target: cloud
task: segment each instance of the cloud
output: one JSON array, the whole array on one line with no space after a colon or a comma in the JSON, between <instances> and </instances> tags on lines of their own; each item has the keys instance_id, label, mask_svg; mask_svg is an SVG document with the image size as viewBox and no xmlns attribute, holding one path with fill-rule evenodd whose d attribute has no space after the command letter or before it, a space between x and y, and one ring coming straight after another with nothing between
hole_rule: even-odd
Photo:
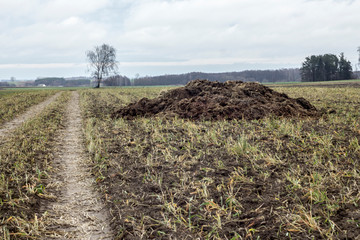
<instances>
[{"instance_id":1,"label":"cloud","mask_svg":"<svg viewBox=\"0 0 360 240\"><path fill-rule=\"evenodd\" d=\"M76 16L72 16L60 20L32 22L26 25L13 26L12 28L5 32L0 33L0 43L2 54L0 57L0 63L19 63L24 62L28 63L35 62L41 62L45 63L55 61L68 61L70 58L74 61L83 61L86 49L91 47L94 42L101 42L105 37L107 33L107 29L104 24L94 21L86 21L80 17Z\"/></svg>"},{"instance_id":2,"label":"cloud","mask_svg":"<svg viewBox=\"0 0 360 240\"><path fill-rule=\"evenodd\" d=\"M358 28L360 21L358 14L360 10L360 1L342 0L226 0L100 0L0 0L1 5L0 12L0 64L27 64L68 63L81 64L86 63L85 52L102 43L112 44L118 51L118 59L123 67L157 66L161 75L161 66L177 66L187 67L188 71L196 70L197 66L233 65L238 63L242 66L247 63L262 66L272 66L281 64L285 67L298 67L305 57L314 54L335 53L343 52L352 61L356 61L360 35ZM63 70L59 66L59 72Z\"/></svg>"},{"instance_id":3,"label":"cloud","mask_svg":"<svg viewBox=\"0 0 360 240\"><path fill-rule=\"evenodd\" d=\"M298 0L292 1L280 0L276 1L260 0L256 1L250 0L237 1L233 0L224 1L206 0L194 0L190 1L142 1L134 6L129 17L124 21L125 33L120 41L120 48L132 48L134 54L142 53L146 55L151 55L156 53L161 56L169 55L175 58L210 57L230 57L241 56L266 57L270 58L282 55L287 57L295 55L302 56L315 50L319 51L334 50L338 51L347 48L347 44L339 44L340 36L349 36L356 33L360 22L357 16L360 4L355 2L350 6L348 1L337 2L329 1L304 1ZM339 19L333 16L341 16ZM352 44L355 44L352 36Z\"/></svg>"},{"instance_id":4,"label":"cloud","mask_svg":"<svg viewBox=\"0 0 360 240\"><path fill-rule=\"evenodd\" d=\"M135 62L121 62L121 65L127 67L155 66L159 67L160 66L196 66L217 65L232 65L237 63L248 64L255 64L260 62L264 63L279 64L284 64L284 61L293 61L293 59L275 58L270 59L264 58L250 58L232 57L234 58L228 57L222 58L195 58L187 60L169 61L151 61L147 62L143 61L143 62L139 61Z\"/></svg>"},{"instance_id":5,"label":"cloud","mask_svg":"<svg viewBox=\"0 0 360 240\"><path fill-rule=\"evenodd\" d=\"M40 64L0 64L0 69L19 69L17 68L26 69L38 69L57 68L68 68L79 67L84 67L87 65L83 64L65 63L49 63L43 64L44 63Z\"/></svg>"},{"instance_id":6,"label":"cloud","mask_svg":"<svg viewBox=\"0 0 360 240\"><path fill-rule=\"evenodd\" d=\"M4 35L10 35L14 33L24 34L26 38L29 32L33 33L37 30L45 35L50 35L57 31L61 34L64 33L66 38L66 33L74 30L74 27L77 27L76 31L80 30L81 33L88 32L88 33L99 32L99 28L95 28L91 31L90 27L83 30L84 26L91 26L89 27L101 26L101 29L106 29L106 27L94 17L100 11L108 6L111 2L108 0L97 1L99 0L46 0L15 0L9 1L1 0L0 19L4 26L2 33Z\"/></svg>"},{"instance_id":7,"label":"cloud","mask_svg":"<svg viewBox=\"0 0 360 240\"><path fill-rule=\"evenodd\" d=\"M59 20L76 15L77 16L82 16L87 14L91 14L101 9L106 7L110 4L110 0L100 0L102 1L94 0L32 0L1 0L0 2L1 4L0 13L2 17L6 16L13 19L20 18L24 17L31 20L41 21L48 20L54 21L55 20Z\"/></svg>"}]
</instances>

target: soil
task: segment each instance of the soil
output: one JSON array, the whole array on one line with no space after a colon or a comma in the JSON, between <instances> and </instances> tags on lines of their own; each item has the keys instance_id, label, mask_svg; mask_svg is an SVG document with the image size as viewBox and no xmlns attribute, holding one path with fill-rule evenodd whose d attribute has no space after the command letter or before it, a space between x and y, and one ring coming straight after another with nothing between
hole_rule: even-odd
<instances>
[{"instance_id":1,"label":"soil","mask_svg":"<svg viewBox=\"0 0 360 240\"><path fill-rule=\"evenodd\" d=\"M214 203L220 204L229 192L219 190L219 186L230 182L230 178L234 173L234 169L246 169L246 176L252 180L247 182L235 181L234 186L236 198L240 201L243 211L238 217L233 216L225 221L219 233L219 239L236 239L233 233L237 232L246 239L258 239L245 236L246 229L250 226L258 231L259 239L288 239L285 230L281 231L282 224L293 217L290 212L297 208L300 203L310 208L317 217L324 208L324 204L313 204L303 195L307 193L299 190L295 193L288 189L289 182L284 177L289 169L302 168L306 177L310 170L309 163L305 160L309 153L299 147L295 147L292 137L284 135L275 141L276 137L271 133L261 135L262 128L258 127L256 131L260 135L254 141L259 144L271 154L287 160L278 164L269 164L262 159L257 162L257 167L252 167L252 162L245 158L236 158L227 152L221 144L213 146L206 145L206 132L215 130L211 123L202 123L204 132L199 133L198 142L193 142L194 148L189 156L183 149L185 142L191 142L192 133L178 125L174 126L166 122L162 123L161 135L168 141L163 143L161 138L154 138L154 132L134 121L128 121L126 134L120 131L101 129L111 164L104 180L108 196L113 200L108 202L115 218L113 226L118 232L122 232L122 239L196 239L195 233L178 224L176 232L163 223L163 219L171 219L162 203L167 202L174 202L178 208L186 209L193 196L191 215L196 216L192 220L195 229L201 229L207 233L211 232L209 225L213 223L214 219L206 215L200 195L197 186L204 181L209 181L207 186L208 196ZM347 222L347 219L359 219L359 210L355 211L348 206L340 206L341 216L336 215L331 218L338 226L349 231L338 239L352 239L360 233L360 229ZM222 129L223 139L230 137L234 138L246 129L243 125L234 126ZM304 232L291 233L292 239L308 239L312 235L314 239L325 239L322 235L317 232L308 233ZM314 129L328 135L332 131L325 128L316 129L317 125L305 125L303 131L310 132ZM183 159L176 157L169 161L162 154L161 149L167 149L175 156L188 156ZM337 196L339 188L329 185L329 196ZM140 223L145 224L146 237L140 238ZM150 155L153 162L151 166L144 164ZM135 154L136 147L145 149L141 154ZM163 232L167 234L164 238L158 237L157 232ZM276 141L281 141L280 151L276 150ZM269 175L264 179L258 172L265 172ZM301 201L290 197L294 195L301 197ZM348 131L346 136L354 136L354 132ZM284 224L283 228L292 230L289 225ZM217 167L219 160L223 164L222 168ZM156 176L161 179L160 183L155 180ZM206 153L198 157L205 148ZM149 126L155 128L153 121ZM300 138L296 143L301 146ZM123 139L116 142L112 139ZM208 214L213 210L209 207ZM131 144L132 140L138 144ZM184 217L188 216L186 211Z\"/></svg>"},{"instance_id":2,"label":"soil","mask_svg":"<svg viewBox=\"0 0 360 240\"><path fill-rule=\"evenodd\" d=\"M306 222L298 221L302 206L323 224L321 228L326 228L324 215L325 203L313 203L307 195L309 185L305 180L315 172L327 173L327 168L314 167L309 157L318 147L316 142L309 144L305 149L302 141L312 141L305 137L313 131L329 137L335 131L325 123L320 123L316 120L307 122L303 125L300 136L283 135L266 130L262 123L253 125L231 124L224 126L211 122L198 122L195 132L188 128L188 120L183 126L170 120L162 121L161 128L152 120L146 125L137 121L126 121L126 130L113 128L110 120L110 124L100 129L104 148L108 155L109 166L104 181L100 183L104 185L109 199L108 203L114 217L113 228L122 233L120 239L330 239L314 229L310 231L293 229L290 221L296 221L306 230ZM252 156L244 157L236 157L228 152L222 143L229 138L235 139L243 133L255 135L250 144L255 145L261 150L282 160L276 163L267 162L265 158L250 160ZM342 229L334 239L357 239L360 233L360 229L356 224L360 218L360 210L351 204L340 204L338 212L331 216L331 221ZM233 196L239 201L241 208L238 215L227 215L218 210L217 206L222 204L229 195L229 189L234 189ZM294 169L301 169L303 189L291 189L291 183L284 177ZM322 186L328 190L328 198L338 198L342 190L341 184L329 181ZM344 138L343 142L337 141L345 149L347 140L360 136L344 126L337 126L336 131L343 133ZM221 229L217 230L219 234L218 238L207 238L206 234L211 233L217 214L223 214ZM220 129L219 140L212 143L206 142L207 133ZM190 231L180 220L176 221L177 216L182 216L187 220L191 213L191 221L194 231ZM345 157L339 160L346 171L355 167L347 163ZM179 209L173 213L166 203L171 203ZM337 160L332 154L328 162L335 165ZM205 182L206 184L207 198L201 196ZM210 199L214 204L214 208L203 203ZM193 147L190 151L186 150L186 145L191 142ZM254 237L247 230L256 229ZM243 175L237 175L239 169L244 170ZM355 193L358 193L358 185L354 184ZM201 237L197 236L200 230L205 234ZM353 154L348 159L358 159ZM176 223L176 232L171 226ZM164 233L164 237L159 236L159 232ZM239 177L232 183L235 175ZM240 236L233 235L236 231ZM136 149L142 149L139 153Z\"/></svg>"},{"instance_id":3,"label":"soil","mask_svg":"<svg viewBox=\"0 0 360 240\"><path fill-rule=\"evenodd\" d=\"M86 155L83 145L81 128L82 120L79 104L79 94L74 91L67 110L67 119L65 124L66 128L59 135L59 139L57 149L53 166L55 170L47 189L52 189L52 191L57 197L55 202L48 203L48 202L43 203L46 207L41 210L48 213L45 214L48 223L46 239L112 239L112 233L109 224L109 217L104 205L94 187L94 179L91 175L91 170L89 167L89 159Z\"/></svg>"},{"instance_id":4,"label":"soil","mask_svg":"<svg viewBox=\"0 0 360 240\"><path fill-rule=\"evenodd\" d=\"M266 119L259 121L195 121L172 118L140 118L128 121L110 119L107 114L101 114L97 104L89 104L90 118L96 118L92 132L101 146L97 148L105 161L100 163L93 171L104 179L98 182L99 186L106 194L106 202L109 206L113 219L111 223L119 239L358 239L359 233L360 212L359 207L360 178L352 172L359 167L360 142L359 113L359 97L358 91L349 91L347 96L338 98L339 91L316 91L309 89L286 89L289 94L297 95L301 93L306 94L314 102L321 99L317 106L333 107L335 112L333 116L324 115L321 119L299 119L295 117L290 119ZM122 104L115 97L103 99L104 93L92 94L89 102L100 103L105 107ZM168 92L158 97L162 98L167 94L176 94ZM124 93L119 91L121 98Z\"/></svg>"},{"instance_id":5,"label":"soil","mask_svg":"<svg viewBox=\"0 0 360 240\"><path fill-rule=\"evenodd\" d=\"M206 80L195 80L188 83L186 86L165 92L158 97L154 99L143 98L140 100L116 111L113 115L114 119L122 117L129 119L141 116L149 117L154 115L175 116L195 120L222 120L243 119L248 120L261 119L267 116L271 115L283 117L311 117L318 116L319 112L310 102L303 98L292 99L285 94L277 92L261 84L252 82L232 81L228 81L224 83L217 82L213 82Z\"/></svg>"},{"instance_id":6,"label":"soil","mask_svg":"<svg viewBox=\"0 0 360 240\"><path fill-rule=\"evenodd\" d=\"M61 93L59 92L49 98L43 102L39 104L35 105L31 107L24 113L12 120L6 123L0 127L0 139L4 138L5 137L25 122L30 119L34 117L41 112L47 106L51 103L58 97L59 97Z\"/></svg>"}]
</instances>

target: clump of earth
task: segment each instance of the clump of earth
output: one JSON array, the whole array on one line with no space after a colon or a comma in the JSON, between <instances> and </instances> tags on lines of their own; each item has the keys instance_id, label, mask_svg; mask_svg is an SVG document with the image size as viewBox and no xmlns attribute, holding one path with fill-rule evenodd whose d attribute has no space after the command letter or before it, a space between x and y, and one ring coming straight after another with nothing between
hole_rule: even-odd
<instances>
[{"instance_id":1,"label":"clump of earth","mask_svg":"<svg viewBox=\"0 0 360 240\"><path fill-rule=\"evenodd\" d=\"M267 116L292 117L311 117L318 116L319 112L310 102L303 98L290 98L286 94L277 92L261 84L253 82L229 81L224 83L205 80L195 80L182 87L161 93L158 97L153 99L143 98L137 102L132 103L125 107L120 109L113 114L113 117L118 118L122 117L128 119L132 119L137 117L166 116L177 116L181 118L196 120L223 120L241 119L250 120L261 119Z\"/></svg>"}]
</instances>

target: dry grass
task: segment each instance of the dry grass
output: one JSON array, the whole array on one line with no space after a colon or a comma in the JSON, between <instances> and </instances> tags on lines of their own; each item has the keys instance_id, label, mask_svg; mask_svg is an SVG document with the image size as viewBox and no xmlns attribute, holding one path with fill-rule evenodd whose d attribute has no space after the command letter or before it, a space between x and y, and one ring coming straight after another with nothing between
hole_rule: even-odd
<instances>
[{"instance_id":1,"label":"dry grass","mask_svg":"<svg viewBox=\"0 0 360 240\"><path fill-rule=\"evenodd\" d=\"M69 98L69 92L64 92L58 99L47 107L43 112L33 119L25 123L3 142L1 143L0 154L0 161L1 165L0 174L0 239L37 239L39 235L39 231L42 227L41 219L37 216L39 208L40 199L47 198L46 181L52 157L52 146L57 130L62 127L62 123L64 114L64 109Z\"/></svg>"},{"instance_id":2,"label":"dry grass","mask_svg":"<svg viewBox=\"0 0 360 240\"><path fill-rule=\"evenodd\" d=\"M20 90L14 91L2 90L0 96L0 125L7 121L12 119L20 114L24 112L31 106L39 103L43 101L50 96L55 94L58 91L54 90L47 91L41 90Z\"/></svg>"},{"instance_id":3,"label":"dry grass","mask_svg":"<svg viewBox=\"0 0 360 240\"><path fill-rule=\"evenodd\" d=\"M254 121L192 121L175 118L140 118L133 120L111 119L110 115L121 106L144 97L156 97L164 88L132 88L81 90L81 102L84 118L84 132L87 148L93 159L93 170L99 189L108 206L113 217L112 226L116 232L116 239L330 239L354 239L360 235L360 212L358 208L360 196L360 175L359 171L360 147L360 88L340 88L276 88L292 97L305 97L325 113L320 119L296 119L270 118ZM40 198L48 198L46 184L50 167L54 137L62 126L65 106L70 94L65 92L56 102L49 106L39 116L25 124L3 143L0 150L0 239L37 239L43 228L43 219L37 215Z\"/></svg>"},{"instance_id":4,"label":"dry grass","mask_svg":"<svg viewBox=\"0 0 360 240\"><path fill-rule=\"evenodd\" d=\"M359 190L360 128L360 89L346 88L277 88L293 97L304 97L328 114L319 119L292 119L272 118L256 121L240 121L196 122L179 119L167 120L163 118L140 118L131 121L110 119L109 114L120 106L146 95L135 89L119 90L82 91L83 109L86 115L85 128L88 151L93 155L94 169L100 188L115 219L112 223L120 239L176 239L266 239L270 238L291 239L330 239L353 238L360 234ZM151 97L156 96L160 89L149 89Z\"/></svg>"}]
</instances>

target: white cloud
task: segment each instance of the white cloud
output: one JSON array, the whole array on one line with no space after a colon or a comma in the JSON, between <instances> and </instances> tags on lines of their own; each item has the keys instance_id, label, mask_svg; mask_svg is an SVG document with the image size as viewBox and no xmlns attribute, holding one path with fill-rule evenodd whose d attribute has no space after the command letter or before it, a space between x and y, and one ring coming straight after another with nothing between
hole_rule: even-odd
<instances>
[{"instance_id":1,"label":"white cloud","mask_svg":"<svg viewBox=\"0 0 360 240\"><path fill-rule=\"evenodd\" d=\"M82 67L86 67L86 64L65 63L47 63L45 64L0 64L0 69L19 69L17 68L26 69L38 69L57 68L63 68Z\"/></svg>"},{"instance_id":2,"label":"white cloud","mask_svg":"<svg viewBox=\"0 0 360 240\"><path fill-rule=\"evenodd\" d=\"M279 0L270 1L266 0L245 0L241 1L233 0L224 1L210 0L176 1L155 1L143 1L134 7L129 18L124 22L126 31L121 42L125 48L132 47L135 51L148 52L148 49L153 49L150 54L172 54L179 58L228 56L247 55L251 54L257 57L265 55L271 57L275 54L279 55L303 54L312 51L314 47L319 48L330 45L329 51L336 47L331 42L336 42L338 46L336 50L348 47L338 43L342 36L350 36L357 33L357 27L360 23L360 18L356 17L360 9L360 2L355 2L350 6L348 2L318 1L309 2L298 0L293 1ZM355 37L351 37L353 45Z\"/></svg>"},{"instance_id":3,"label":"white cloud","mask_svg":"<svg viewBox=\"0 0 360 240\"><path fill-rule=\"evenodd\" d=\"M78 17L70 17L68 18L63 21L62 22L61 24L67 27L68 26L73 26L78 24L81 23L81 19Z\"/></svg>"},{"instance_id":4,"label":"white cloud","mask_svg":"<svg viewBox=\"0 0 360 240\"><path fill-rule=\"evenodd\" d=\"M97 11L102 8L104 8L110 4L110 0L44 0L0 0L0 6L1 4L0 12L1 16L10 16L13 18L25 17L31 19L39 21L48 20L59 20L76 15L80 16L93 13Z\"/></svg>"},{"instance_id":5,"label":"white cloud","mask_svg":"<svg viewBox=\"0 0 360 240\"><path fill-rule=\"evenodd\" d=\"M55 61L63 61L62 58L67 56L73 60L77 61L84 59L84 54L87 49L93 46L93 42L101 42L105 37L107 33L106 26L97 22L87 22L80 18L75 16L59 21L35 22L25 26L15 26L6 32L0 33L0 44L3 48L0 58L0 62L5 63L9 61L16 63L16 61L31 63L31 61L40 61L38 59L44 63Z\"/></svg>"},{"instance_id":6,"label":"white cloud","mask_svg":"<svg viewBox=\"0 0 360 240\"><path fill-rule=\"evenodd\" d=\"M355 63L357 56L356 48L360 45L360 34L358 30L359 23L360 1L339 0L222 0L53 0L0 0L0 63L7 64L23 63L27 64L68 63L85 63L85 51L98 44L109 43L118 49L118 58L123 66L159 66L189 66L188 71L196 70L190 66L245 63L257 63L262 66L278 64L284 64L284 67L299 66L305 57L312 54L335 53L345 52L345 56Z\"/></svg>"},{"instance_id":7,"label":"white cloud","mask_svg":"<svg viewBox=\"0 0 360 240\"><path fill-rule=\"evenodd\" d=\"M279 59L270 59L272 60L265 58L204 58L202 59L195 59L175 61L162 61L140 62L121 62L121 65L124 66L128 67L132 67L139 66L137 67L146 66L158 66L156 67L163 66L196 66L219 65L232 65L238 63L255 64L260 62L265 63L277 64L281 64L285 63L283 58ZM287 61L292 61L292 59L287 59Z\"/></svg>"}]
</instances>

